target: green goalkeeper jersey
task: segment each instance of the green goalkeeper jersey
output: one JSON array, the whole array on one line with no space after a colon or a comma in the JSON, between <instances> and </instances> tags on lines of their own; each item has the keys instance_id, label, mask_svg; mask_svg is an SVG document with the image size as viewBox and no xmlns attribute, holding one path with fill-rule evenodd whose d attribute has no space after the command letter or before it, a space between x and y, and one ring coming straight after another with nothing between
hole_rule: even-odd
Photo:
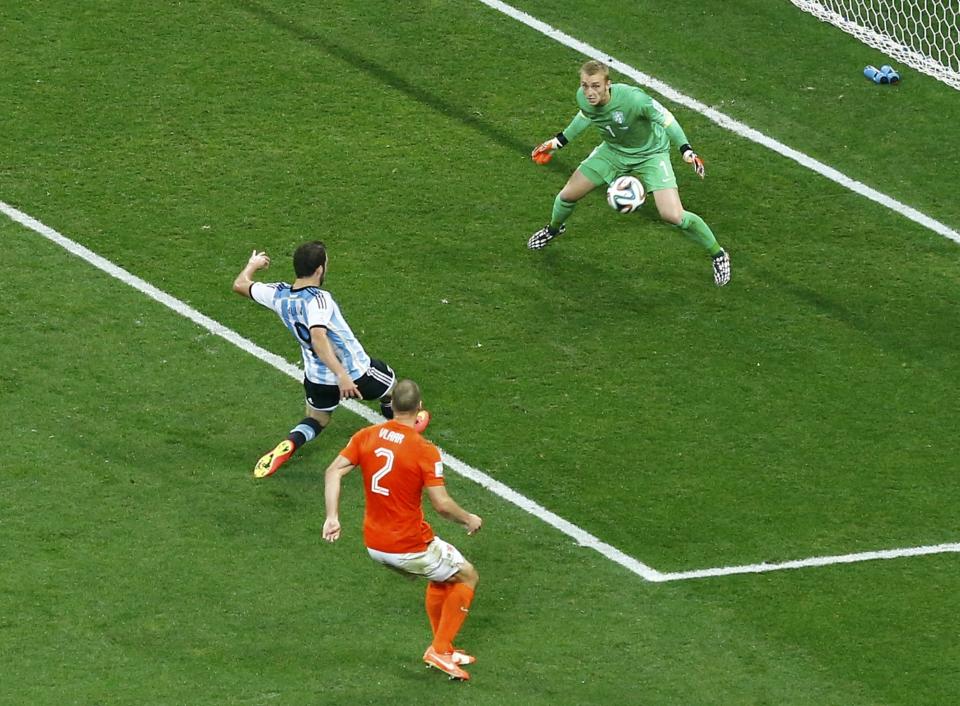
<instances>
[{"instance_id":1,"label":"green goalkeeper jersey","mask_svg":"<svg viewBox=\"0 0 960 706\"><path fill-rule=\"evenodd\" d=\"M578 89L576 97L580 110L563 132L567 140L572 140L592 124L599 132L603 140L616 150L634 158L641 158L668 151L672 143L676 148L689 142L671 112L638 87L617 83L611 85L611 98L604 106L591 106L586 99L582 88Z\"/></svg>"}]
</instances>

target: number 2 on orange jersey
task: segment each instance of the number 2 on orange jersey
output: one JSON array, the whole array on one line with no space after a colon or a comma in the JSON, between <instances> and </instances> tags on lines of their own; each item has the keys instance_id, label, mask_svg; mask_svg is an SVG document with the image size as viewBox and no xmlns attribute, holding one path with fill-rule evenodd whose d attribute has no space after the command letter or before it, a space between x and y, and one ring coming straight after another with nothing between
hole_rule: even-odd
<instances>
[{"instance_id":1,"label":"number 2 on orange jersey","mask_svg":"<svg viewBox=\"0 0 960 706\"><path fill-rule=\"evenodd\" d=\"M394 461L394 454L392 450L380 447L374 450L374 455L385 458L385 463L383 467L374 474L371 479L371 491L384 496L390 496L390 490L380 485L380 481L391 472Z\"/></svg>"}]
</instances>

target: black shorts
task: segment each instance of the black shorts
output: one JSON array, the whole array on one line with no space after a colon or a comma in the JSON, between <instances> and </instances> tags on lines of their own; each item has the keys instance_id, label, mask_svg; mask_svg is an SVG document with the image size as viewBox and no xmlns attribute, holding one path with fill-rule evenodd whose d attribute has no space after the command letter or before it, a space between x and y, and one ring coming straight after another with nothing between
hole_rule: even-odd
<instances>
[{"instance_id":1,"label":"black shorts","mask_svg":"<svg viewBox=\"0 0 960 706\"><path fill-rule=\"evenodd\" d=\"M366 372L354 381L358 388L364 400L380 399L386 395L392 388L396 380L396 375L392 368L384 362L377 359L371 359L370 366ZM313 382L305 378L303 383L307 405L316 411L332 412L340 403L340 390L338 385L321 384Z\"/></svg>"}]
</instances>

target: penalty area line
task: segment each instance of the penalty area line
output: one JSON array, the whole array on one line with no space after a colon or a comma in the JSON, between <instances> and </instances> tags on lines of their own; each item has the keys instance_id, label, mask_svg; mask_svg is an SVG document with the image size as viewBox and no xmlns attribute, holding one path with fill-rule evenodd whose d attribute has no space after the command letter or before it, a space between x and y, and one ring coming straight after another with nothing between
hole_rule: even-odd
<instances>
[{"instance_id":1,"label":"penalty area line","mask_svg":"<svg viewBox=\"0 0 960 706\"><path fill-rule=\"evenodd\" d=\"M662 582L710 578L733 575L765 573L777 571L882 560L948 553L960 553L960 543L946 543L944 544L863 552L841 555L814 557L804 559L773 563L763 563L735 566L720 567L697 570L662 573L653 581Z\"/></svg>"},{"instance_id":2,"label":"penalty area line","mask_svg":"<svg viewBox=\"0 0 960 706\"><path fill-rule=\"evenodd\" d=\"M960 543L874 551L851 554L803 559L778 563L765 563L675 572L661 572L610 545L476 468L441 449L442 458L448 468L570 537L581 546L589 548L647 581L657 583L767 572L848 563L945 553L960 553ZM302 370L188 305L8 204L0 200L0 211L11 219L191 321L298 381L302 380ZM342 403L346 408L371 423L381 423L384 418L369 408L353 400Z\"/></svg>"},{"instance_id":3,"label":"penalty area line","mask_svg":"<svg viewBox=\"0 0 960 706\"><path fill-rule=\"evenodd\" d=\"M536 31L585 56L602 62L641 85L646 86L673 102L701 114L719 126L788 158L840 185L940 235L960 244L960 233L943 223L877 190L849 177L837 170L755 129L680 92L671 86L627 64L500 0L477 0L483 4L518 21Z\"/></svg>"},{"instance_id":4,"label":"penalty area line","mask_svg":"<svg viewBox=\"0 0 960 706\"><path fill-rule=\"evenodd\" d=\"M47 239L102 271L144 294L210 332L222 338L299 382L304 378L301 369L205 315L183 302L8 204L0 200L0 211L16 222ZM458 459L441 448L442 460L450 469L560 531L581 545L592 549L647 581L655 582L661 579L660 572L617 549L476 468ZM341 405L371 423L385 422L383 417L369 408L353 400L347 400Z\"/></svg>"}]
</instances>

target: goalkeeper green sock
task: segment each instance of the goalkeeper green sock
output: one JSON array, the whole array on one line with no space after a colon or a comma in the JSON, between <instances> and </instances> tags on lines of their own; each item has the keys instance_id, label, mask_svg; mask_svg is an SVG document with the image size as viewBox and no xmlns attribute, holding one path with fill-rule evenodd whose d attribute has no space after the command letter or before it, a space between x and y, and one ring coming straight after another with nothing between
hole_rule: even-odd
<instances>
[{"instance_id":1,"label":"goalkeeper green sock","mask_svg":"<svg viewBox=\"0 0 960 706\"><path fill-rule=\"evenodd\" d=\"M700 245L712 255L718 254L722 250L709 226L705 223L701 217L692 212L684 211L682 221L676 226L681 229L688 238Z\"/></svg>"},{"instance_id":2,"label":"goalkeeper green sock","mask_svg":"<svg viewBox=\"0 0 960 706\"><path fill-rule=\"evenodd\" d=\"M556 231L570 216L575 208L577 202L569 202L562 199L558 194L554 202L551 219L549 227L552 231Z\"/></svg>"}]
</instances>

